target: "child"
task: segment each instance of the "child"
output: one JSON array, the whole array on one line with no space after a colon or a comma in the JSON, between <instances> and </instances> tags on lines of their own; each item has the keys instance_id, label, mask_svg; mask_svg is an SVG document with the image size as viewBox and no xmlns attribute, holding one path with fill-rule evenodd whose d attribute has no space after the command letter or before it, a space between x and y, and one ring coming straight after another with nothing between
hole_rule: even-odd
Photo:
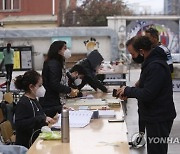
<instances>
[{"instance_id":1,"label":"child","mask_svg":"<svg viewBox=\"0 0 180 154\"><path fill-rule=\"evenodd\" d=\"M51 118L46 116L42 110L42 109L36 97L43 97L45 91L42 85L42 78L40 74L38 72L31 70L32 71L28 71L23 75L17 76L15 81L15 85L17 89L24 90L24 94L19 101L16 106L15 112L15 116L16 136L16 144L25 146L25 147L29 148L30 146L35 140L38 137L41 127L46 125L49 123L54 123L55 121Z\"/></svg>"}]
</instances>

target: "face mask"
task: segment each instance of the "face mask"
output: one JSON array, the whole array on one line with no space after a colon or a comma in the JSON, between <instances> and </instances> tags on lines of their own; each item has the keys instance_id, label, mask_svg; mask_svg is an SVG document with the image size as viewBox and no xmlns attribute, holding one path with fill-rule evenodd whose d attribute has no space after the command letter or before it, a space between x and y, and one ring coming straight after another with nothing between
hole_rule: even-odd
<instances>
[{"instance_id":1,"label":"face mask","mask_svg":"<svg viewBox=\"0 0 180 154\"><path fill-rule=\"evenodd\" d=\"M74 83L77 87L78 86L82 83L82 79L78 78L76 79L75 79Z\"/></svg>"},{"instance_id":2,"label":"face mask","mask_svg":"<svg viewBox=\"0 0 180 154\"><path fill-rule=\"evenodd\" d=\"M64 53L65 60L66 59L67 59L71 57L71 51L68 49L66 49Z\"/></svg>"},{"instance_id":3,"label":"face mask","mask_svg":"<svg viewBox=\"0 0 180 154\"><path fill-rule=\"evenodd\" d=\"M140 53L136 58L131 58L135 61L133 62L139 63L143 63L144 61L144 55L143 57Z\"/></svg>"},{"instance_id":4,"label":"face mask","mask_svg":"<svg viewBox=\"0 0 180 154\"><path fill-rule=\"evenodd\" d=\"M46 91L44 87L45 86L42 86L38 88L36 92L36 97L44 97Z\"/></svg>"}]
</instances>

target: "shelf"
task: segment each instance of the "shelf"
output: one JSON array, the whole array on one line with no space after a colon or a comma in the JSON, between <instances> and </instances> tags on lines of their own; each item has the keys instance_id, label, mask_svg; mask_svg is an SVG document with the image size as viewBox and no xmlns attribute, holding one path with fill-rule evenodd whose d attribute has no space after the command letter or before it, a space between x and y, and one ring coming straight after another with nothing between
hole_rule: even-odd
<instances>
[{"instance_id":1,"label":"shelf","mask_svg":"<svg viewBox=\"0 0 180 154\"><path fill-rule=\"evenodd\" d=\"M70 68L74 66L76 63L82 59L86 58L87 54L85 53L76 53L74 54L73 55L72 53L71 58L67 59L66 62L66 68Z\"/></svg>"}]
</instances>

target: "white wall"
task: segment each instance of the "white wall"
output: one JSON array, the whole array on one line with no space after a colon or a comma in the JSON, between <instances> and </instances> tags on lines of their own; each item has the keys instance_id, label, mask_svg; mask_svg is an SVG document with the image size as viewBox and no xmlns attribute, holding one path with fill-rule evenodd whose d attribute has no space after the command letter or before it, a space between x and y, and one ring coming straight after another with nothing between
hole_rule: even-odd
<instances>
[{"instance_id":1,"label":"white wall","mask_svg":"<svg viewBox=\"0 0 180 154\"><path fill-rule=\"evenodd\" d=\"M31 39L33 40L29 39L25 40L17 39L12 41L12 46L31 46L33 47L33 51L32 55L33 59L34 69L39 70L41 70L43 65L43 55L45 52L46 54L48 50L50 45L51 44L50 39L46 38L47 39L42 39L42 38L40 39Z\"/></svg>"},{"instance_id":2,"label":"white wall","mask_svg":"<svg viewBox=\"0 0 180 154\"><path fill-rule=\"evenodd\" d=\"M102 54L103 58L107 61L108 59L108 62L111 58L111 56L110 52L111 54L110 48L111 50L110 45L111 45L110 42L110 38L108 37L103 36L101 37L93 37L95 38L98 43L99 41L99 49L98 49L101 54ZM87 53L87 50L85 45L84 42L85 41L90 39L90 37L76 37L72 38L72 50L71 48L72 53Z\"/></svg>"},{"instance_id":3,"label":"white wall","mask_svg":"<svg viewBox=\"0 0 180 154\"><path fill-rule=\"evenodd\" d=\"M45 39L39 38L30 38L32 39L27 39L21 40L23 39L17 39L12 41L12 46L33 46L33 59L34 69L39 70L41 70L43 66L43 60L44 62L43 55L43 54L47 53L49 48L51 44L51 38L43 38ZM111 50L110 43L110 38L108 37L103 36L101 37L94 37L98 43L99 41L99 51L107 62L108 61L111 59L111 54L110 48ZM71 49L72 53L87 53L86 46L85 48L84 41L90 39L90 37L73 37L72 40L72 47Z\"/></svg>"}]
</instances>

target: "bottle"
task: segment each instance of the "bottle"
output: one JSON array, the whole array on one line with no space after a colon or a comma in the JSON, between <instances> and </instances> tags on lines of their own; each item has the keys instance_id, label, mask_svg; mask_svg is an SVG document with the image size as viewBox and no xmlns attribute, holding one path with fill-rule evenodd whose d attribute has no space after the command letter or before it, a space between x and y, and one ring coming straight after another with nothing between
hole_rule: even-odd
<instances>
[{"instance_id":1,"label":"bottle","mask_svg":"<svg viewBox=\"0 0 180 154\"><path fill-rule=\"evenodd\" d=\"M63 143L69 143L69 137L70 139L69 130L69 110L65 109L63 109L61 115L61 138Z\"/></svg>"}]
</instances>

